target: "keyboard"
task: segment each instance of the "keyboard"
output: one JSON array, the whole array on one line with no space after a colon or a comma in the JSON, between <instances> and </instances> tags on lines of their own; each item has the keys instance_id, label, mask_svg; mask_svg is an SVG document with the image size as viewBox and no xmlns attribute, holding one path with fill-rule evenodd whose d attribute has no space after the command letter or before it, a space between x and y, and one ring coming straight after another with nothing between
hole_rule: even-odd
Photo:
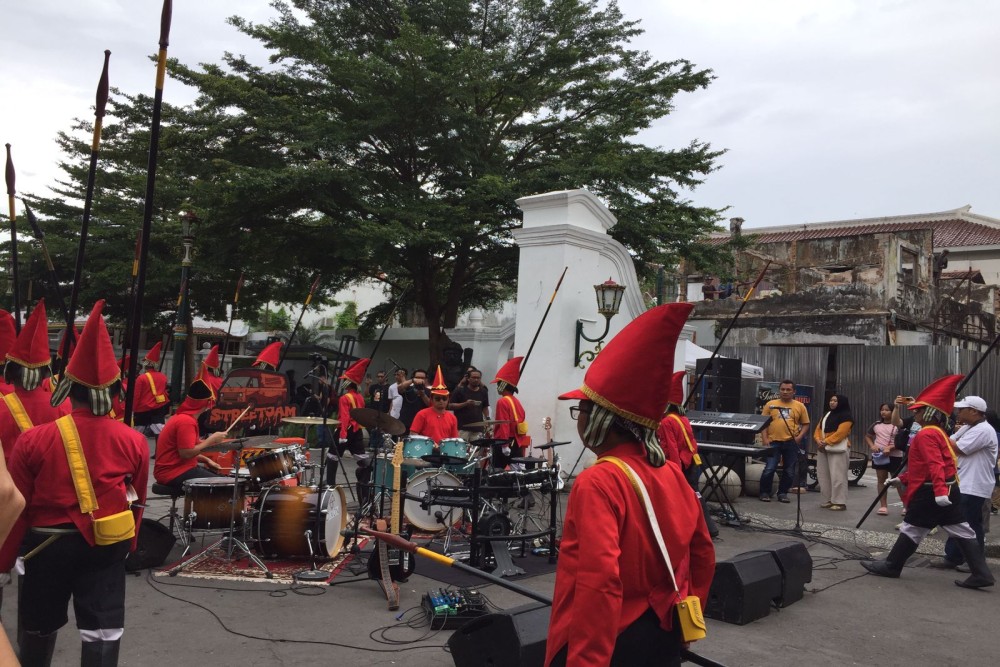
<instances>
[{"instance_id":1,"label":"keyboard","mask_svg":"<svg viewBox=\"0 0 1000 667\"><path fill-rule=\"evenodd\" d=\"M693 428L701 428L725 430L755 434L764 430L771 421L771 417L757 414L750 414L726 412L713 412L689 410L686 415Z\"/></svg>"}]
</instances>

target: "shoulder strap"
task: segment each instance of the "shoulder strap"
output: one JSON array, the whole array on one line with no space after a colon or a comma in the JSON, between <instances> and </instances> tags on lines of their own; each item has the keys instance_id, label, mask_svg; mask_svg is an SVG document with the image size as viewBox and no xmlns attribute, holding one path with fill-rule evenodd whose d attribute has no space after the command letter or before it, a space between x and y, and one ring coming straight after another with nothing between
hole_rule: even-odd
<instances>
[{"instance_id":1,"label":"shoulder strap","mask_svg":"<svg viewBox=\"0 0 1000 667\"><path fill-rule=\"evenodd\" d=\"M944 431L938 426L931 425L922 428L932 430L937 432L946 444L956 469L955 480L960 483L958 472L958 461L956 453L950 439Z\"/></svg>"},{"instance_id":2,"label":"shoulder strap","mask_svg":"<svg viewBox=\"0 0 1000 667\"><path fill-rule=\"evenodd\" d=\"M156 403L160 404L166 402L167 398L162 394L158 392L155 383L153 376L151 372L147 371L144 375L149 383L150 389Z\"/></svg>"},{"instance_id":3,"label":"shoulder strap","mask_svg":"<svg viewBox=\"0 0 1000 667\"><path fill-rule=\"evenodd\" d=\"M701 465L701 459L696 450L695 446L692 442L683 421L679 415L675 413L670 413L668 417L672 418L677 422L680 427L689 451L692 452L694 464Z\"/></svg>"},{"instance_id":4,"label":"shoulder strap","mask_svg":"<svg viewBox=\"0 0 1000 667\"><path fill-rule=\"evenodd\" d=\"M33 427L34 425L27 413L20 399L13 393L2 396L18 427L22 433Z\"/></svg>"},{"instance_id":5,"label":"shoulder strap","mask_svg":"<svg viewBox=\"0 0 1000 667\"><path fill-rule=\"evenodd\" d=\"M63 443L81 511L86 514L91 514L99 508L77 429L71 415L66 415L56 420L56 424L59 430Z\"/></svg>"},{"instance_id":6,"label":"shoulder strap","mask_svg":"<svg viewBox=\"0 0 1000 667\"><path fill-rule=\"evenodd\" d=\"M512 412L516 421L520 422L521 420L517 414L516 405L511 396L508 395L503 397L510 403Z\"/></svg>"},{"instance_id":7,"label":"shoulder strap","mask_svg":"<svg viewBox=\"0 0 1000 667\"><path fill-rule=\"evenodd\" d=\"M357 408L357 406L354 398L353 397L352 393L349 392L345 394L345 395L349 401L353 409Z\"/></svg>"},{"instance_id":8,"label":"shoulder strap","mask_svg":"<svg viewBox=\"0 0 1000 667\"><path fill-rule=\"evenodd\" d=\"M642 480L626 462L614 456L607 456L599 458L597 463L608 462L614 464L625 474L640 500L645 507L652 531L666 563L675 591L679 591L677 585L670 557L657 521L654 509L649 499L648 493Z\"/></svg>"}]
</instances>

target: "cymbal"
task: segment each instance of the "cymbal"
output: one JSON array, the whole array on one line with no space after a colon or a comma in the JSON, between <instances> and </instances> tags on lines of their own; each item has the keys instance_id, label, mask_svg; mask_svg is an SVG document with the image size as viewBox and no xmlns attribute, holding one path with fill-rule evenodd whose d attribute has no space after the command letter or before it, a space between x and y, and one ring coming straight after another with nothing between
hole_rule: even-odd
<instances>
[{"instance_id":1,"label":"cymbal","mask_svg":"<svg viewBox=\"0 0 1000 667\"><path fill-rule=\"evenodd\" d=\"M391 435L402 435L406 430L406 426L399 420L386 413L369 408L355 408L350 410L350 417L366 428L376 428Z\"/></svg>"},{"instance_id":2,"label":"cymbal","mask_svg":"<svg viewBox=\"0 0 1000 667\"><path fill-rule=\"evenodd\" d=\"M494 445L501 445L509 443L510 439L483 438L469 442L470 446L475 447L490 447Z\"/></svg>"},{"instance_id":3,"label":"cymbal","mask_svg":"<svg viewBox=\"0 0 1000 667\"><path fill-rule=\"evenodd\" d=\"M323 417L307 416L294 416L281 419L282 423L305 425L323 425ZM340 422L336 419L330 418L326 418L326 425L339 425Z\"/></svg>"},{"instance_id":4,"label":"cymbal","mask_svg":"<svg viewBox=\"0 0 1000 667\"><path fill-rule=\"evenodd\" d=\"M245 448L266 449L277 449L289 446L289 443L278 443L274 440L280 436L270 435L261 435L233 439L225 441L223 444L229 445L229 449L234 449L240 446Z\"/></svg>"},{"instance_id":5,"label":"cymbal","mask_svg":"<svg viewBox=\"0 0 1000 667\"><path fill-rule=\"evenodd\" d=\"M451 465L463 465L467 463L466 459L449 455L437 454L431 454L420 457L426 462L432 465L440 466Z\"/></svg>"},{"instance_id":6,"label":"cymbal","mask_svg":"<svg viewBox=\"0 0 1000 667\"><path fill-rule=\"evenodd\" d=\"M560 446L568 444L571 444L571 441L560 441L558 442L554 441L540 445L533 445L533 449L545 450L556 446Z\"/></svg>"},{"instance_id":7,"label":"cymbal","mask_svg":"<svg viewBox=\"0 0 1000 667\"><path fill-rule=\"evenodd\" d=\"M533 464L544 463L546 462L546 459L539 457L511 457L510 459L511 463Z\"/></svg>"},{"instance_id":8,"label":"cymbal","mask_svg":"<svg viewBox=\"0 0 1000 667\"><path fill-rule=\"evenodd\" d=\"M486 427L495 425L506 424L512 424L517 423L511 420L485 420L479 422L469 423L464 425L463 428L470 427Z\"/></svg>"},{"instance_id":9,"label":"cymbal","mask_svg":"<svg viewBox=\"0 0 1000 667\"><path fill-rule=\"evenodd\" d=\"M406 458L402 460L401 464L411 466L418 468L429 467L431 464L421 458ZM391 459L391 455L386 457Z\"/></svg>"},{"instance_id":10,"label":"cymbal","mask_svg":"<svg viewBox=\"0 0 1000 667\"><path fill-rule=\"evenodd\" d=\"M228 442L224 442L218 444L212 445L201 450L203 452L226 452L231 451L236 446Z\"/></svg>"}]
</instances>

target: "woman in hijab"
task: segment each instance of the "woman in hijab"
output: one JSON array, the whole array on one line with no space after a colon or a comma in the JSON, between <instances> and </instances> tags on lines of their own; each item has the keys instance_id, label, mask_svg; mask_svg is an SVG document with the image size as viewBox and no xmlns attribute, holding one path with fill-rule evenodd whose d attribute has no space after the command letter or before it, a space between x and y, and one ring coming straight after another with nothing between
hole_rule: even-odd
<instances>
[{"instance_id":1,"label":"woman in hijab","mask_svg":"<svg viewBox=\"0 0 1000 667\"><path fill-rule=\"evenodd\" d=\"M817 459L817 474L820 488L824 501L821 507L835 511L842 511L846 510L850 446L848 438L854 423L847 396L836 394L829 399L829 409L815 429L814 436L818 446Z\"/></svg>"}]
</instances>

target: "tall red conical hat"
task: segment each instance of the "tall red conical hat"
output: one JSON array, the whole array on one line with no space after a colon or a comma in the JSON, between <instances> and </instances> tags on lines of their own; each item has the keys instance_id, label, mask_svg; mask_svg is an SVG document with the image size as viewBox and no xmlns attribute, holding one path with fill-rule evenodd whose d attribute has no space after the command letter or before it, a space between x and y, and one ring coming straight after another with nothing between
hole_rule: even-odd
<instances>
[{"instance_id":1,"label":"tall red conical hat","mask_svg":"<svg viewBox=\"0 0 1000 667\"><path fill-rule=\"evenodd\" d=\"M590 400L629 420L652 429L656 428L666 409L669 385L673 374L674 352L679 334L693 307L691 303L675 303L659 306L645 312L631 322L607 344L588 368L582 388L560 395L560 399ZM641 383L636 384L636 378L644 378Z\"/></svg>"},{"instance_id":2,"label":"tall red conical hat","mask_svg":"<svg viewBox=\"0 0 1000 667\"><path fill-rule=\"evenodd\" d=\"M450 393L444 381L441 366L438 365L433 383L430 387L431 393L433 395L438 395L449 396Z\"/></svg>"},{"instance_id":3,"label":"tall red conical hat","mask_svg":"<svg viewBox=\"0 0 1000 667\"><path fill-rule=\"evenodd\" d=\"M16 340L6 354L6 358L26 368L37 368L49 365L51 361L51 355L49 345L47 317L43 299L41 299L32 311L18 335Z\"/></svg>"},{"instance_id":4,"label":"tall red conical hat","mask_svg":"<svg viewBox=\"0 0 1000 667\"><path fill-rule=\"evenodd\" d=\"M65 369L65 379L94 389L108 387L121 377L112 344L102 314L105 301L100 299L95 305L83 329L74 352Z\"/></svg>"},{"instance_id":5,"label":"tall red conical hat","mask_svg":"<svg viewBox=\"0 0 1000 667\"><path fill-rule=\"evenodd\" d=\"M519 356L513 358L508 361L500 368L491 384L494 384L503 381L510 385L518 387L520 379L520 366L524 356Z\"/></svg>"},{"instance_id":6,"label":"tall red conical hat","mask_svg":"<svg viewBox=\"0 0 1000 667\"><path fill-rule=\"evenodd\" d=\"M144 358L144 362L148 362L154 365L159 364L160 360L162 345L162 341L158 341L147 353Z\"/></svg>"},{"instance_id":7,"label":"tall red conical hat","mask_svg":"<svg viewBox=\"0 0 1000 667\"><path fill-rule=\"evenodd\" d=\"M687 374L686 371L677 371L671 376L670 387L667 399L668 403L673 405L682 406L684 402L684 386Z\"/></svg>"},{"instance_id":8,"label":"tall red conical hat","mask_svg":"<svg viewBox=\"0 0 1000 667\"><path fill-rule=\"evenodd\" d=\"M264 363L269 364L276 369L280 361L280 352L283 342L281 341L277 341L267 346L262 350L254 361L253 365Z\"/></svg>"},{"instance_id":9,"label":"tall red conical hat","mask_svg":"<svg viewBox=\"0 0 1000 667\"><path fill-rule=\"evenodd\" d=\"M17 335L13 316L8 311L0 309L0 366L6 358L7 353L16 341Z\"/></svg>"},{"instance_id":10,"label":"tall red conical hat","mask_svg":"<svg viewBox=\"0 0 1000 667\"><path fill-rule=\"evenodd\" d=\"M922 390L913 403L908 406L911 410L923 407L931 407L947 415L951 415L955 402L957 386L965 375L947 375L933 381Z\"/></svg>"},{"instance_id":11,"label":"tall red conical hat","mask_svg":"<svg viewBox=\"0 0 1000 667\"><path fill-rule=\"evenodd\" d=\"M363 380L371 359L369 358L362 358L350 366L340 377L340 379L346 379L355 384L360 386Z\"/></svg>"},{"instance_id":12,"label":"tall red conical hat","mask_svg":"<svg viewBox=\"0 0 1000 667\"><path fill-rule=\"evenodd\" d=\"M203 361L204 365L213 369L218 369L220 366L220 362L218 346L217 344L212 346L209 352Z\"/></svg>"}]
</instances>

